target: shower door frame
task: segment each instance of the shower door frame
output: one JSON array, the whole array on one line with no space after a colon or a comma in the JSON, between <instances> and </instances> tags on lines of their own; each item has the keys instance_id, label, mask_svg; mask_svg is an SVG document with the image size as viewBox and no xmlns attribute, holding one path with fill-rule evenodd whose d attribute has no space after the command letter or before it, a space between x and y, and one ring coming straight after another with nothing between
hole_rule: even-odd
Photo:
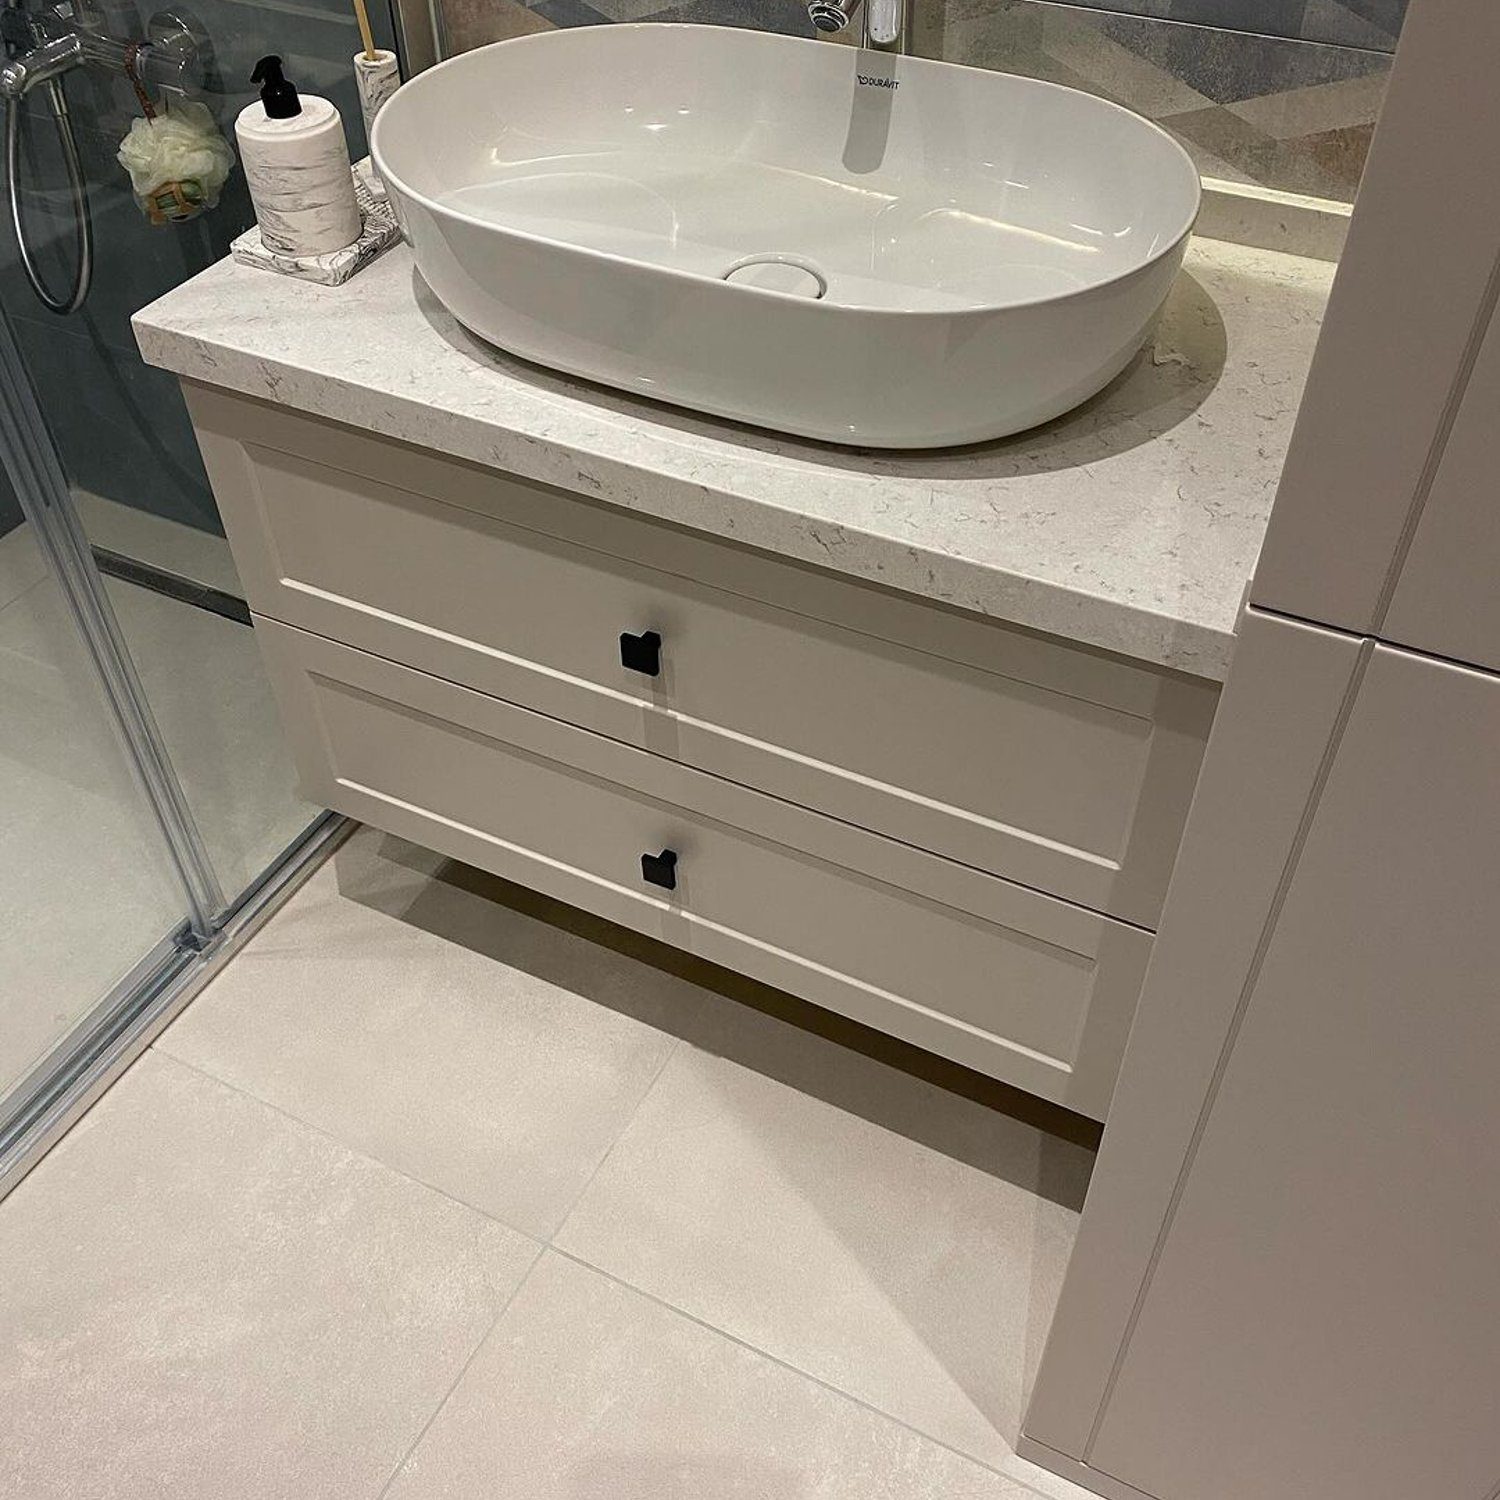
<instances>
[{"instance_id":1,"label":"shower door frame","mask_svg":"<svg viewBox=\"0 0 1500 1500\"><path fill-rule=\"evenodd\" d=\"M182 900L182 918L0 1099L0 1200L5 1197L224 962L352 829L352 821L327 811L317 817L242 894L229 899L221 886L152 713L73 504L71 492L6 316L0 311L0 434L17 497L81 639L132 774L156 825Z\"/></svg>"}]
</instances>

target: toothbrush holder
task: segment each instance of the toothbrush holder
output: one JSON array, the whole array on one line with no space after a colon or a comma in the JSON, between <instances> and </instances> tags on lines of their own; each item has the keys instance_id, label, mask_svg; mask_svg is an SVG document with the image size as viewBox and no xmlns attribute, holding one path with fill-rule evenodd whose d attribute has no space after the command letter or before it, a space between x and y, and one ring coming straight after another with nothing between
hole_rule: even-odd
<instances>
[{"instance_id":1,"label":"toothbrush holder","mask_svg":"<svg viewBox=\"0 0 1500 1500\"><path fill-rule=\"evenodd\" d=\"M356 53L353 60L357 88L367 141L376 116L380 109L401 85L397 56L392 50L375 49L373 57L367 56L363 50ZM371 187L384 198L384 187L372 162L370 166Z\"/></svg>"}]
</instances>

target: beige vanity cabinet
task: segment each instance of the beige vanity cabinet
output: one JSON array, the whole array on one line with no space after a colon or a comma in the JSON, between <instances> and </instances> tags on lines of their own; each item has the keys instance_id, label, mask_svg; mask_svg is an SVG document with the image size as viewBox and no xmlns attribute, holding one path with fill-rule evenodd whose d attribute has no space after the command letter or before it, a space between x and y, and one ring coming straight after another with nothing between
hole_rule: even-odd
<instances>
[{"instance_id":1,"label":"beige vanity cabinet","mask_svg":"<svg viewBox=\"0 0 1500 1500\"><path fill-rule=\"evenodd\" d=\"M1214 685L969 614L462 461L206 387L187 386L194 422L310 797L712 958L1099 1119L1105 1113L1217 697Z\"/></svg>"},{"instance_id":2,"label":"beige vanity cabinet","mask_svg":"<svg viewBox=\"0 0 1500 1500\"><path fill-rule=\"evenodd\" d=\"M1352 431L1372 417L1365 403L1349 401L1350 379L1320 410L1324 438L1316 453L1294 446L1283 485L1289 495L1306 493L1305 485L1322 482L1318 467L1355 452L1361 468L1388 458L1392 467L1368 488L1345 478L1335 491L1313 490L1328 503L1277 506L1253 586L1256 602L1295 615L1366 633L1421 651L1492 670L1500 669L1500 321L1491 314L1487 325L1461 330L1478 342L1466 383L1456 396L1441 382L1435 397L1448 397L1426 423L1388 423L1381 444L1406 443L1407 490L1392 487L1397 455L1363 451ZM1388 398L1403 402L1412 388L1404 359L1367 376L1396 383ZM1341 325L1333 327L1334 351L1318 359L1334 365ZM1351 430L1341 441L1325 435L1329 425ZM1423 359L1428 358L1427 335L1420 335ZM1467 369L1460 349L1453 359Z\"/></svg>"},{"instance_id":3,"label":"beige vanity cabinet","mask_svg":"<svg viewBox=\"0 0 1500 1500\"><path fill-rule=\"evenodd\" d=\"M1492 569L1497 556L1494 466L1499 453L1495 327L1480 346L1496 300L1496 252L1500 242L1500 179L1474 166L1493 159L1500 132L1500 90L1495 87L1496 58L1500 56L1500 7L1488 0L1432 0L1410 8L1312 364L1255 576L1252 600L1266 609L1494 668L1496 607L1492 573L1478 594L1465 585L1483 577L1458 537L1480 534ZM1385 619L1398 573L1413 613L1420 606L1424 625L1401 631ZM1461 607L1486 608L1487 631L1455 617ZM1451 432L1471 457L1443 451ZM1487 442L1490 461L1474 465L1472 456ZM1474 486L1457 482L1461 467L1480 479ZM1423 552L1428 556L1408 579L1404 574ZM1439 454L1446 476L1434 472Z\"/></svg>"},{"instance_id":4,"label":"beige vanity cabinet","mask_svg":"<svg viewBox=\"0 0 1500 1500\"><path fill-rule=\"evenodd\" d=\"M1174 907L1120 1099L1120 1140L1107 1139L1099 1167L1100 1215L1085 1219L1026 1430L1030 1440L1087 1461L1066 1471L1106 1495L1249 1500L1382 1500L1493 1494L1500 1466L1496 1405L1500 1384L1500 1144L1495 1103L1500 1052L1500 794L1500 678L1381 645L1368 649L1332 633L1264 618L1244 643L1247 681L1232 681L1225 708L1260 692L1259 673L1274 666L1300 705L1296 736L1329 734L1321 787L1289 867L1250 848L1245 876L1224 877L1208 839L1249 808L1271 825L1273 846L1307 800L1303 747L1291 745L1288 772L1268 767L1231 796L1237 746L1210 764L1182 863L1189 886ZM1151 1133L1171 1140L1178 1087L1161 1044L1176 1015L1190 1034L1231 1026L1233 1041L1186 1165L1154 1150ZM1204 924L1206 902L1233 896L1217 926ZM1189 1054L1181 1068L1196 1077L1202 1060Z\"/></svg>"},{"instance_id":5,"label":"beige vanity cabinet","mask_svg":"<svg viewBox=\"0 0 1500 1500\"><path fill-rule=\"evenodd\" d=\"M1171 888L1072 1256L1022 1430L1021 1451L1112 1500L1398 1500L1500 1496L1500 703L1495 418L1500 397L1500 328L1493 322L1500 241L1500 179L1470 166L1500 148L1500 8L1489 0L1411 6Z\"/></svg>"},{"instance_id":6,"label":"beige vanity cabinet","mask_svg":"<svg viewBox=\"0 0 1500 1500\"><path fill-rule=\"evenodd\" d=\"M1402 566L1392 592L1382 634L1389 639L1420 650L1500 671L1500 321L1493 316L1411 535Z\"/></svg>"}]
</instances>

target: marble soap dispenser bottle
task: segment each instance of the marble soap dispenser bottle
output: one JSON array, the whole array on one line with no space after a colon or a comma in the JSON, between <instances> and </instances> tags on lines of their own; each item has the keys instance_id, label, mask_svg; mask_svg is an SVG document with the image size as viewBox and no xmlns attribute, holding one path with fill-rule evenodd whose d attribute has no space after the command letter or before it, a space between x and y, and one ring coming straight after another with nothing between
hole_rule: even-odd
<instances>
[{"instance_id":1,"label":"marble soap dispenser bottle","mask_svg":"<svg viewBox=\"0 0 1500 1500\"><path fill-rule=\"evenodd\" d=\"M312 256L343 248L358 240L362 228L341 116L331 101L314 95L302 96L283 74L280 57L268 56L257 62L250 81L261 85L259 101L240 111L235 128L241 159L265 247L273 252L297 256Z\"/></svg>"}]
</instances>

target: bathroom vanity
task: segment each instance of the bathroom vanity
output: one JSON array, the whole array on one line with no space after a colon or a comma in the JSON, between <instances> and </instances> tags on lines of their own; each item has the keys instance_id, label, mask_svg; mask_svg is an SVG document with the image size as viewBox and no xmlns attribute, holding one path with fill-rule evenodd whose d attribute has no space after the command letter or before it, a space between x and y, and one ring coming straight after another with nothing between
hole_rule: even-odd
<instances>
[{"instance_id":1,"label":"bathroom vanity","mask_svg":"<svg viewBox=\"0 0 1500 1500\"><path fill-rule=\"evenodd\" d=\"M1148 350L1094 402L1043 429L967 451L879 456L738 428L541 371L480 344L433 299L400 248L337 290L221 263L136 317L145 358L180 375L309 798L739 970L1097 1119L1104 1118L1310 354L1333 267L1287 254L1199 240Z\"/></svg>"}]
</instances>

